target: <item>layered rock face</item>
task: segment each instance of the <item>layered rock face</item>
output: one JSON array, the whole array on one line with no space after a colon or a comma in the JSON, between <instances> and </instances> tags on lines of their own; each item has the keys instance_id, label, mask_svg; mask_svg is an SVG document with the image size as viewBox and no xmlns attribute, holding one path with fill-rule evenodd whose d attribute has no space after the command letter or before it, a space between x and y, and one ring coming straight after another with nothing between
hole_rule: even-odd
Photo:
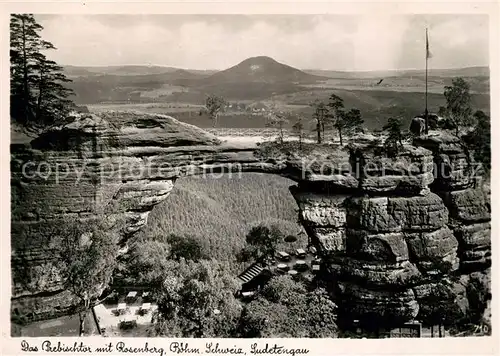
<instances>
[{"instance_id":1,"label":"layered rock face","mask_svg":"<svg viewBox=\"0 0 500 356\"><path fill-rule=\"evenodd\" d=\"M489 206L480 190L470 188L457 170L462 168L449 169L449 165L442 169L451 172L451 180L443 181L442 172L436 170L436 161L459 162L463 156L444 158L443 146L434 147L430 145L407 146L397 157L386 157L377 145L355 144L350 147L350 161L353 177L358 181L357 188L329 184L312 190L310 183L302 182L291 190L300 208L300 218L313 242L327 257L327 263L338 287L337 297L341 311L349 318L357 319L366 324L395 324L415 318L424 317L418 312L429 309L429 297L438 290L445 290L457 296L453 305L465 314L468 306L466 291L468 287L468 270L463 268L470 265L473 259L478 273L489 273L483 256L490 255ZM436 138L426 138L433 143Z\"/></svg>"},{"instance_id":2,"label":"layered rock face","mask_svg":"<svg viewBox=\"0 0 500 356\"><path fill-rule=\"evenodd\" d=\"M178 177L203 173L262 172L282 175L297 181L290 189L299 206L299 217L312 242L323 255L338 289L336 297L342 311L354 318L375 319L398 322L411 319L418 315L420 305L435 285L443 282L451 288L460 289L452 282L448 283L448 275L473 260L478 274L487 267L486 259L491 237L481 229L489 226L489 204L478 205L477 192L454 181L447 181L454 189L434 189L435 160L445 160L442 146L427 142L407 147L395 158L386 157L378 145L361 141L349 147L317 146L299 154L289 153L268 154L262 147L229 145L198 128L161 115L109 112L98 116L87 114L73 118L68 124L47 131L28 145L11 145L12 275L12 312L35 319L45 318L68 312L75 303L70 294L63 290L58 263L48 252L58 247L51 227L67 217L89 221L103 215L119 215L125 219L127 233L116 241L117 249L147 222L148 215L155 205L167 198ZM454 156L447 161L460 161Z\"/></svg>"},{"instance_id":3,"label":"layered rock face","mask_svg":"<svg viewBox=\"0 0 500 356\"><path fill-rule=\"evenodd\" d=\"M220 142L213 136L193 126L184 124L170 117L127 113L107 113L100 116L88 115L74 117L68 124L49 130L27 145L11 145L11 191L12 301L12 309L15 314L33 319L45 318L69 312L75 302L69 293L63 290L58 261L52 252L58 249L57 236L53 236L53 227L61 224L63 219L92 220L105 215L119 215L125 219L127 235L116 242L118 250L127 237L142 227L147 221L147 217L153 206L167 198L177 177L189 174L196 174L205 170L230 170L233 159L239 165L234 168L258 169L265 170L269 167L253 157L252 151L220 146Z\"/></svg>"},{"instance_id":4,"label":"layered rock face","mask_svg":"<svg viewBox=\"0 0 500 356\"><path fill-rule=\"evenodd\" d=\"M46 318L70 312L75 303L69 292L63 290L60 272L61 267L54 253L58 248L58 238L54 233L56 227L64 223L63 219L76 219L89 222L103 216L119 216L125 220L126 234L116 241L117 249L134 233L146 224L148 215L155 205L167 198L178 177L208 173L264 172L277 174L298 180L335 179L330 176L317 177L314 167L306 167L299 157L284 156L269 158L258 154L257 146L243 146L222 144L217 138L194 126L182 123L168 116L126 112L107 112L99 116L88 114L80 115L69 119L67 124L48 130L28 144L11 144L11 182L12 310L14 314L32 319Z\"/></svg>"},{"instance_id":5,"label":"layered rock face","mask_svg":"<svg viewBox=\"0 0 500 356\"><path fill-rule=\"evenodd\" d=\"M449 211L450 220L449 225L458 241L460 262L461 268L468 271L483 270L491 266L491 228L490 223L491 215L489 198L482 188L481 181L482 167L472 159L472 154L468 153L462 142L453 136L442 133L416 139L414 145L427 148L433 152L436 177L433 189L442 199Z\"/></svg>"}]
</instances>

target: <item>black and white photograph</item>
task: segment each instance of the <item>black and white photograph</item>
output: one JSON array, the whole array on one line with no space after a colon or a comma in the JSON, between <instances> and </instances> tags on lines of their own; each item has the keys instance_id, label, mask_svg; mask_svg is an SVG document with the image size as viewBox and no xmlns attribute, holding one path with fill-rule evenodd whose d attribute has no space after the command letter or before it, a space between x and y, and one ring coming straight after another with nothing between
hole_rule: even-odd
<instances>
[{"instance_id":1,"label":"black and white photograph","mask_svg":"<svg viewBox=\"0 0 500 356\"><path fill-rule=\"evenodd\" d=\"M479 13L344 13L288 14L284 3L282 14L47 13L11 12L3 37L10 40L10 105L10 337L19 340L38 337L166 338L250 339L287 338L334 339L438 338L486 337L492 335L491 164L490 15ZM230 353L214 342L205 353Z\"/></svg>"}]
</instances>

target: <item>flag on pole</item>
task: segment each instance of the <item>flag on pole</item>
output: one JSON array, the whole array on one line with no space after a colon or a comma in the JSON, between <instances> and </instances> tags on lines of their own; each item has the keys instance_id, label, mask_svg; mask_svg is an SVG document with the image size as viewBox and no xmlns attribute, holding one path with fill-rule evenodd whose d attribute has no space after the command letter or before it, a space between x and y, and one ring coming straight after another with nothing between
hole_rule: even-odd
<instances>
[{"instance_id":1,"label":"flag on pole","mask_svg":"<svg viewBox=\"0 0 500 356\"><path fill-rule=\"evenodd\" d=\"M429 49L429 43L427 29L426 30L426 59L428 59L432 58L432 55Z\"/></svg>"}]
</instances>

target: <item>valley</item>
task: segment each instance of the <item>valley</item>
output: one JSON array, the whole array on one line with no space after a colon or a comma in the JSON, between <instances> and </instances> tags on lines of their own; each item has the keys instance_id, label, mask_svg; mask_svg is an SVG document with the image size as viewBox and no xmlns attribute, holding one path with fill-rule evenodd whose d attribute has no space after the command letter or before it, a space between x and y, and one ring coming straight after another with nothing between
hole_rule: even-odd
<instances>
[{"instance_id":1,"label":"valley","mask_svg":"<svg viewBox=\"0 0 500 356\"><path fill-rule=\"evenodd\" d=\"M212 127L210 118L198 115L207 95L215 94L224 97L231 106L221 116L219 127L261 128L266 126L265 110L271 106L310 117L313 111L310 105L316 100L325 100L333 93L342 98L347 106L359 109L365 122L365 128L371 130L381 129L390 117L400 117L404 124L409 124L411 118L422 113L424 108L425 74L422 70L404 71L347 72L312 70L303 71L278 62L271 58L261 56L250 58L224 71L196 71L168 67L152 66L93 67L66 67L66 73L74 81L68 85L75 91L74 101L79 105L84 105L94 112L109 110L135 110L148 113L159 113L171 115L180 120L201 127ZM430 112L436 112L445 102L443 95L444 86L451 84L453 78L461 76L470 84L473 106L489 113L489 69L484 67L467 68L429 71L428 86L428 104Z\"/></svg>"}]
</instances>

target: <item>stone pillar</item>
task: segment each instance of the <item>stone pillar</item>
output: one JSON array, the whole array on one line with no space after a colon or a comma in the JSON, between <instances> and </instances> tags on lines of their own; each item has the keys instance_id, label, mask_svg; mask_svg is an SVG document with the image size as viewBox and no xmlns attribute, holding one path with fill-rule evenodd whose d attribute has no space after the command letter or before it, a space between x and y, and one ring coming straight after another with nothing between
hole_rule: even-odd
<instances>
[{"instance_id":1,"label":"stone pillar","mask_svg":"<svg viewBox=\"0 0 500 356\"><path fill-rule=\"evenodd\" d=\"M303 226L310 239L311 243L323 254L338 251L344 251L346 243L346 213L345 200L351 196L338 187L333 189L336 192L316 191L312 190L310 186L306 187L300 185L289 188L299 207L299 221ZM321 183L322 189L330 183Z\"/></svg>"},{"instance_id":2,"label":"stone pillar","mask_svg":"<svg viewBox=\"0 0 500 356\"><path fill-rule=\"evenodd\" d=\"M348 147L350 172L315 172L315 181L304 180L291 190L299 206L299 218L313 242L322 254L326 265L337 286L334 297L345 320L359 319L363 324L395 325L416 318L420 309L416 287L443 280L460 265L457 256L458 241L448 226L448 210L439 196L429 190L429 186L433 181L433 155L429 150L406 145L396 157L387 157L382 146L376 143L364 143ZM342 174L337 178L331 173Z\"/></svg>"},{"instance_id":3,"label":"stone pillar","mask_svg":"<svg viewBox=\"0 0 500 356\"><path fill-rule=\"evenodd\" d=\"M474 161L473 154L463 142L448 132L434 132L429 135L416 138L414 142L414 146L423 147L431 151L433 155L435 180L431 186L431 190L441 197L449 213L448 227L453 232L458 244L459 269L453 278L443 279L438 289L444 286L455 296L455 305L463 316L467 311L472 315L485 312L481 309L486 306L491 296L490 286L491 276L491 245L490 206L489 197L482 185L483 168ZM418 299L425 298L435 293L436 283L430 283L414 288Z\"/></svg>"},{"instance_id":4,"label":"stone pillar","mask_svg":"<svg viewBox=\"0 0 500 356\"><path fill-rule=\"evenodd\" d=\"M427 150L406 145L396 157L387 157L381 147L376 145L359 145L351 148L351 161L356 163L357 174L360 184L359 194L346 200L346 247L343 254L338 254L332 258L332 269L338 278L340 307L346 318L357 319L367 327L387 326L399 324L417 317L419 310L419 304L413 288L430 280L439 279L458 267L457 250L458 243L448 227L448 212L440 197L429 191L428 187L432 180L432 154Z\"/></svg>"},{"instance_id":5,"label":"stone pillar","mask_svg":"<svg viewBox=\"0 0 500 356\"><path fill-rule=\"evenodd\" d=\"M459 246L460 267L463 272L479 271L484 270L491 266L491 228L490 223L491 215L489 199L482 186L482 168L473 160L473 152L469 152L463 141L458 140L455 136L441 132L430 136L425 136L415 140L415 145L427 148L432 151L434 158L435 174L436 178L432 188L443 200L449 211L449 226L458 240Z\"/></svg>"}]
</instances>

